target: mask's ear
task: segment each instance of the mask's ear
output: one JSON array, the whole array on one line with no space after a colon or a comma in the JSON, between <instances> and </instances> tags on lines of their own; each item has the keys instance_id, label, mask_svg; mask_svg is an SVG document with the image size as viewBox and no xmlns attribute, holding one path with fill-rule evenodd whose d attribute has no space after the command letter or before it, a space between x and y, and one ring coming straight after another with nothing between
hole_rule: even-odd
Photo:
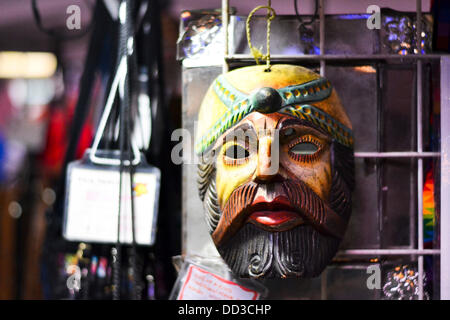
<instances>
[{"instance_id":1,"label":"mask's ear","mask_svg":"<svg viewBox=\"0 0 450 320\"><path fill-rule=\"evenodd\" d=\"M199 162L197 171L198 175L197 184L199 192L199 196L202 201L204 200L205 194L212 179L212 176L214 176L215 166L214 168L217 150L213 149L209 151L200 154L198 160Z\"/></svg>"},{"instance_id":2,"label":"mask's ear","mask_svg":"<svg viewBox=\"0 0 450 320\"><path fill-rule=\"evenodd\" d=\"M354 157L354 152L353 148L345 146L333 139L331 145L331 158L332 174L333 178L337 173L343 179L347 186L350 191L353 191L355 186Z\"/></svg>"},{"instance_id":3,"label":"mask's ear","mask_svg":"<svg viewBox=\"0 0 450 320\"><path fill-rule=\"evenodd\" d=\"M210 232L212 234L216 228L219 222L220 216L220 209L216 189L216 176L215 172L216 172L213 159L215 157L208 157L208 161L204 158L200 159L200 163L198 166L198 175L197 184L200 198L204 204L205 216L207 225Z\"/></svg>"},{"instance_id":4,"label":"mask's ear","mask_svg":"<svg viewBox=\"0 0 450 320\"><path fill-rule=\"evenodd\" d=\"M331 146L331 156L332 182L329 201L331 208L344 217L349 218L351 213L351 206L352 193L355 184L354 179L354 156L353 149L346 147L334 140L333 139Z\"/></svg>"},{"instance_id":5,"label":"mask's ear","mask_svg":"<svg viewBox=\"0 0 450 320\"><path fill-rule=\"evenodd\" d=\"M199 196L202 201L204 200L205 194L211 181L212 170L213 171L214 171L214 167L212 163L204 162L198 165L197 173L198 173L197 185L199 193Z\"/></svg>"}]
</instances>

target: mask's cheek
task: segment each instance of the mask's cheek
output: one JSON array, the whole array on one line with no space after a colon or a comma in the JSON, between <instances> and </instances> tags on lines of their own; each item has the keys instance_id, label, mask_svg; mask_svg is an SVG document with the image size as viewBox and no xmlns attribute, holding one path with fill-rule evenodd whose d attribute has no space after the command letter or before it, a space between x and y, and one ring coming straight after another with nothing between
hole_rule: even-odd
<instances>
[{"instance_id":1,"label":"mask's cheek","mask_svg":"<svg viewBox=\"0 0 450 320\"><path fill-rule=\"evenodd\" d=\"M280 164L284 167L287 172L287 175L292 179L298 179L305 183L309 187L323 200L327 202L329 201L329 197L332 181L330 157L330 151L326 149L322 154L319 159L311 163L303 162L294 160L286 153L282 153L280 156Z\"/></svg>"},{"instance_id":2,"label":"mask's cheek","mask_svg":"<svg viewBox=\"0 0 450 320\"><path fill-rule=\"evenodd\" d=\"M244 163L245 164L231 166L224 163L223 160L223 156L219 155L216 161L216 186L219 203L221 210L231 194L235 189L251 180L256 169L256 156L250 156L248 162Z\"/></svg>"}]
</instances>

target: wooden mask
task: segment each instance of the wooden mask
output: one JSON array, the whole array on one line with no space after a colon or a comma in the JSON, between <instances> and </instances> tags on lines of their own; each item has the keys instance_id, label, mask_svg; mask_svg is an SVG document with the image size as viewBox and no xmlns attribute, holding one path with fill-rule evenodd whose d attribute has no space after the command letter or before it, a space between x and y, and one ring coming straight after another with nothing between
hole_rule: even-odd
<instances>
[{"instance_id":1,"label":"wooden mask","mask_svg":"<svg viewBox=\"0 0 450 320\"><path fill-rule=\"evenodd\" d=\"M195 149L200 158L198 183L200 196L203 202L207 224L213 240L222 257L236 275L242 277L311 277L319 275L334 256L347 226L351 211L351 194L354 184L354 160L351 124L335 91L328 80L305 68L291 65L274 65L268 73L265 66L253 66L237 69L220 76L212 83L205 96L200 109Z\"/></svg>"}]
</instances>

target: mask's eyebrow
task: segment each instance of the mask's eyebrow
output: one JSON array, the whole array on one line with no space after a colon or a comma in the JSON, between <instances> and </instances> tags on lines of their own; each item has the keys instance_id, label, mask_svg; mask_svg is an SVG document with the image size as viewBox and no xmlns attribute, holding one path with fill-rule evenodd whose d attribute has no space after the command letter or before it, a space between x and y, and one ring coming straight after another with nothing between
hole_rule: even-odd
<instances>
[{"instance_id":1,"label":"mask's eyebrow","mask_svg":"<svg viewBox=\"0 0 450 320\"><path fill-rule=\"evenodd\" d=\"M235 139L235 137L239 137L241 132L242 133L246 135L244 136L248 136L247 130L248 131L252 132L250 133L256 135L256 132L254 128L251 123L246 122L241 124L240 124L235 127L231 129L224 135L222 139L218 139L215 148L219 147L220 146L226 141L230 141Z\"/></svg>"},{"instance_id":2,"label":"mask's eyebrow","mask_svg":"<svg viewBox=\"0 0 450 320\"><path fill-rule=\"evenodd\" d=\"M330 135L320 127L309 121L303 119L293 118L289 118L280 121L277 126L277 129L281 131L285 128L296 125L299 125L309 127L318 131L328 136Z\"/></svg>"}]
</instances>

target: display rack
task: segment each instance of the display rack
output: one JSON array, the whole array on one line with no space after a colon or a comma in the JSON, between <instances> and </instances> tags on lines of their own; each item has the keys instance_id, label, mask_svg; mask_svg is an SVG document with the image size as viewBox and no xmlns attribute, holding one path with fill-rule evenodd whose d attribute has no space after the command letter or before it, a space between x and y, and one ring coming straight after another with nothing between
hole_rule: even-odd
<instances>
[{"instance_id":1,"label":"display rack","mask_svg":"<svg viewBox=\"0 0 450 320\"><path fill-rule=\"evenodd\" d=\"M417 242L415 248L407 249L367 249L341 250L337 255L350 256L417 256L419 299L423 301L424 295L424 255L440 255L441 260L440 295L441 299L450 299L450 218L448 214L450 210L450 81L450 56L437 54L423 54L421 49L417 54L399 55L393 54L327 55L324 50L325 36L324 8L324 0L319 0L319 15L320 55L271 55L271 62L320 62L320 75L325 76L325 63L334 61L369 62L377 62L381 60L392 61L403 63L415 63L417 75L416 110L416 130L417 134L416 151L390 152L355 152L355 158L409 158L417 161ZM441 89L441 152L424 152L423 147L423 129L422 125L423 99L423 62L429 60L436 60L440 61L441 77L440 85ZM423 162L424 158L440 158L441 164L441 187L440 206L441 210L440 225L440 249L424 249L423 222ZM253 61L253 56L246 54L229 54L229 0L222 0L222 20L224 31L224 49L223 72L227 72L231 62L246 62ZM421 0L416 0L416 20L420 22L422 18L422 5ZM417 24L417 48L421 48L421 39L422 29L421 22ZM322 285L322 290L326 290L326 280ZM326 297L326 293L322 293L322 297Z\"/></svg>"}]
</instances>

